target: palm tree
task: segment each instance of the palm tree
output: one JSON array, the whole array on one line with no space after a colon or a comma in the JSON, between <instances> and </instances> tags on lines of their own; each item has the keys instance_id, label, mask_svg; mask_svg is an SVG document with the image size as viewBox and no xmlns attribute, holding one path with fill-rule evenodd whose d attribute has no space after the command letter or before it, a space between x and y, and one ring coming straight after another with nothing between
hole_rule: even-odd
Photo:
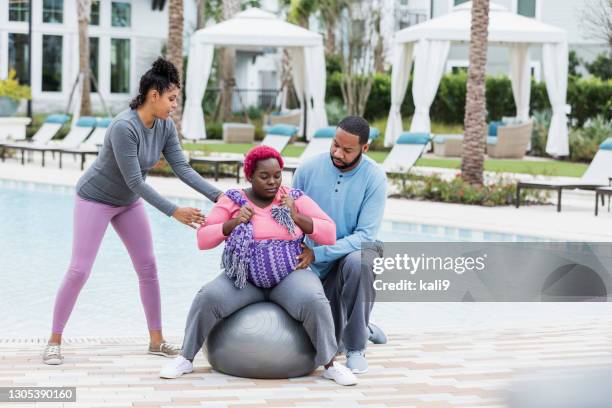
<instances>
[{"instance_id":1,"label":"palm tree","mask_svg":"<svg viewBox=\"0 0 612 408\"><path fill-rule=\"evenodd\" d=\"M77 0L77 12L79 39L79 75L82 76L81 81L82 86L81 87L81 105L80 109L81 115L92 115L90 75L90 54L88 30L91 10L92 0Z\"/></svg>"},{"instance_id":2,"label":"palm tree","mask_svg":"<svg viewBox=\"0 0 612 408\"><path fill-rule=\"evenodd\" d=\"M183 0L170 0L168 8L169 22L167 48L166 52L168 60L172 62L176 67L179 73L183 74L183 22L184 24L183 13L184 9ZM177 109L173 112L172 117L178 132L180 136L182 133L181 123L182 109L182 98L178 98L178 104Z\"/></svg>"},{"instance_id":3,"label":"palm tree","mask_svg":"<svg viewBox=\"0 0 612 408\"><path fill-rule=\"evenodd\" d=\"M233 48L225 47L219 51L219 77L221 84L220 110L217 120L222 121L231 116L232 112L232 100L233 90L235 86L235 63L236 53ZM222 11L222 20L227 20L231 18L240 11L241 0L223 0Z\"/></svg>"},{"instance_id":4,"label":"palm tree","mask_svg":"<svg viewBox=\"0 0 612 408\"><path fill-rule=\"evenodd\" d=\"M486 122L485 74L487 55L487 47L489 0L473 0L471 14L471 30L468 74L464 126L464 136L461 171L463 180L473 185L483 185L484 152L485 150Z\"/></svg>"}]
</instances>

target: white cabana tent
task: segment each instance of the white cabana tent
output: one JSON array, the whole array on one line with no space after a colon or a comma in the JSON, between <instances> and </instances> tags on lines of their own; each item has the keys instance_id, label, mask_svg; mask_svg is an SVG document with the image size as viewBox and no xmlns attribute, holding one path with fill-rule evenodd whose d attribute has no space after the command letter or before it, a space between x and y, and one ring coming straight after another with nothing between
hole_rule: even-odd
<instances>
[{"instance_id":1,"label":"white cabana tent","mask_svg":"<svg viewBox=\"0 0 612 408\"><path fill-rule=\"evenodd\" d=\"M186 98L182 122L184 137L191 139L206 139L202 102L211 70L215 46L230 47L241 49L260 49L264 47L283 47L287 49L292 63L293 81L302 111L306 107L307 138L311 138L315 130L328 125L324 102L326 77L323 40L321 35L292 24L279 20L275 15L256 8L250 8L238 14L233 18L215 25L196 31L191 38L185 88Z\"/></svg>"},{"instance_id":2,"label":"white cabana tent","mask_svg":"<svg viewBox=\"0 0 612 408\"><path fill-rule=\"evenodd\" d=\"M502 6L492 3L490 7L488 37L488 44L503 45L509 47L510 65L510 76L515 103L517 107L517 119L524 120L529 117L530 83L529 47L543 46L543 69L546 86L553 112L546 149L550 155L561 156L569 154L567 119L569 107L566 103L568 64L568 53L567 36L565 30L511 12ZM445 66L451 43L470 43L471 1L453 8L451 13L396 32L392 72L391 108L385 134L385 146L392 146L402 132L402 122L400 110L407 88L413 59L415 64L412 91L415 108L410 130L414 132L430 132L429 110L436 94Z\"/></svg>"}]
</instances>

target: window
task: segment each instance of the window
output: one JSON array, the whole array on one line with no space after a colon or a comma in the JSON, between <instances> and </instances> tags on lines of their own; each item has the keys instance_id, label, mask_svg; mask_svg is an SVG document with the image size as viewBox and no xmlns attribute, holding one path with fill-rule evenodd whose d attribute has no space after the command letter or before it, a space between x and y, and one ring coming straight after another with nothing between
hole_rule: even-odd
<instances>
[{"instance_id":1,"label":"window","mask_svg":"<svg viewBox=\"0 0 612 408\"><path fill-rule=\"evenodd\" d=\"M29 19L29 13L28 0L9 0L9 21L18 21L27 22Z\"/></svg>"},{"instance_id":2,"label":"window","mask_svg":"<svg viewBox=\"0 0 612 408\"><path fill-rule=\"evenodd\" d=\"M130 77L130 39L111 39L111 93L129 93Z\"/></svg>"},{"instance_id":3,"label":"window","mask_svg":"<svg viewBox=\"0 0 612 408\"><path fill-rule=\"evenodd\" d=\"M100 12L100 1L98 0L93 0L91 5L90 20L89 25L95 26L99 26Z\"/></svg>"},{"instance_id":4,"label":"window","mask_svg":"<svg viewBox=\"0 0 612 408\"><path fill-rule=\"evenodd\" d=\"M53 92L61 92L62 88L62 47L63 37L55 35L43 35L43 42L42 59L44 62L42 68L42 91Z\"/></svg>"},{"instance_id":5,"label":"window","mask_svg":"<svg viewBox=\"0 0 612 408\"><path fill-rule=\"evenodd\" d=\"M536 0L517 0L517 14L522 15L528 17L533 17L533 19L536 15Z\"/></svg>"},{"instance_id":6,"label":"window","mask_svg":"<svg viewBox=\"0 0 612 408\"><path fill-rule=\"evenodd\" d=\"M456 6L466 2L470 0L454 0L454 5Z\"/></svg>"},{"instance_id":7,"label":"window","mask_svg":"<svg viewBox=\"0 0 612 408\"><path fill-rule=\"evenodd\" d=\"M63 21L63 0L43 0L43 23L56 23L61 24Z\"/></svg>"},{"instance_id":8,"label":"window","mask_svg":"<svg viewBox=\"0 0 612 408\"><path fill-rule=\"evenodd\" d=\"M98 78L99 46L99 38L95 37L90 37L89 40L90 57L89 60L92 77L96 79L90 79L91 85L91 92L97 92L96 82L98 84Z\"/></svg>"},{"instance_id":9,"label":"window","mask_svg":"<svg viewBox=\"0 0 612 408\"><path fill-rule=\"evenodd\" d=\"M131 3L116 2L112 2L111 25L114 27L131 27Z\"/></svg>"},{"instance_id":10,"label":"window","mask_svg":"<svg viewBox=\"0 0 612 408\"><path fill-rule=\"evenodd\" d=\"M8 47L9 51L8 56L8 64L9 70L14 69L16 72L16 76L20 83L25 84L29 83L28 60L29 56L28 52L29 48L28 39L28 35L26 34L9 33L8 38L9 45Z\"/></svg>"}]
</instances>

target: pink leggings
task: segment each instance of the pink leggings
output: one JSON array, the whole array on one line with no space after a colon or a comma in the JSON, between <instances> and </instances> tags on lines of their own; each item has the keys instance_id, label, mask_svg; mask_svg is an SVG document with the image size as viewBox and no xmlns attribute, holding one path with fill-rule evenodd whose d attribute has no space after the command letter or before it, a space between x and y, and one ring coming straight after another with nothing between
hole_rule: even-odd
<instances>
[{"instance_id":1,"label":"pink leggings","mask_svg":"<svg viewBox=\"0 0 612 408\"><path fill-rule=\"evenodd\" d=\"M72 258L67 272L57 294L54 310L52 333L61 334L72 311L80 292L91 272L92 266L109 222L118 234L127 249L139 279L140 295L146 317L149 330L161 330L161 313L160 292L150 227L143 203L141 198L131 205L117 207L83 199L77 195L74 212L73 243Z\"/></svg>"}]
</instances>

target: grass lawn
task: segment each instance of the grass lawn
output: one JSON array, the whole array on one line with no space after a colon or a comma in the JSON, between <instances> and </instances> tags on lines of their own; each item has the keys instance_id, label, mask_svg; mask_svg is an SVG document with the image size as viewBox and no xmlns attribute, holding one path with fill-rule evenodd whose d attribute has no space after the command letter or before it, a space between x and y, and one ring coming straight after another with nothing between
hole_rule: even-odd
<instances>
[{"instance_id":1,"label":"grass lawn","mask_svg":"<svg viewBox=\"0 0 612 408\"><path fill-rule=\"evenodd\" d=\"M489 159L485 161L485 170L495 172L521 173L538 175L557 176L580 177L587 168L587 164L562 161L540 161L518 160ZM200 150L206 152L233 153L245 153L254 145L248 144L184 144L185 150ZM428 158L421 158L416 162L416 166L449 168L459 169L460 165L460 159ZM299 157L305 147L289 145L283 152L283 155L289 157ZM367 154L378 163L382 163L387 154L387 151L372 151Z\"/></svg>"}]
</instances>

